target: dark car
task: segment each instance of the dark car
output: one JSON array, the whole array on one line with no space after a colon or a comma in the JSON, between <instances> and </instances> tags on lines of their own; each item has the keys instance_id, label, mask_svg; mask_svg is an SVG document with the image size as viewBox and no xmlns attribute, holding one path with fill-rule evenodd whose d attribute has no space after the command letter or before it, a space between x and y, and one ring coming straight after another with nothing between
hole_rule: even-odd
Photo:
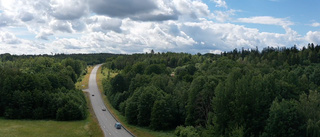
<instances>
[{"instance_id":1,"label":"dark car","mask_svg":"<svg viewBox=\"0 0 320 137\"><path fill-rule=\"evenodd\" d=\"M116 122L114 126L115 126L116 129L121 129L122 125L118 122Z\"/></svg>"},{"instance_id":2,"label":"dark car","mask_svg":"<svg viewBox=\"0 0 320 137\"><path fill-rule=\"evenodd\" d=\"M94 94L91 95L94 96Z\"/></svg>"},{"instance_id":3,"label":"dark car","mask_svg":"<svg viewBox=\"0 0 320 137\"><path fill-rule=\"evenodd\" d=\"M102 107L102 111L106 111L106 108L104 107Z\"/></svg>"}]
</instances>

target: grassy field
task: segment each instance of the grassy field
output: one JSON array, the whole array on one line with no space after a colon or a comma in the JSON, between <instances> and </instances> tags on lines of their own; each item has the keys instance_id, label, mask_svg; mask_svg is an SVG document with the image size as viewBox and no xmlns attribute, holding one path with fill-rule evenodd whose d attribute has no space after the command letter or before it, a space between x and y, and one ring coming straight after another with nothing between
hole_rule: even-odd
<instances>
[{"instance_id":1,"label":"grassy field","mask_svg":"<svg viewBox=\"0 0 320 137\"><path fill-rule=\"evenodd\" d=\"M5 137L42 137L40 136L53 137L63 136L66 137L88 137L89 135L88 128L87 126L89 122L89 119L80 121L67 122L63 122L46 120L8 120L1 118L0 121L0 136Z\"/></svg>"},{"instance_id":2,"label":"grassy field","mask_svg":"<svg viewBox=\"0 0 320 137\"><path fill-rule=\"evenodd\" d=\"M99 126L94 114L90 113L89 117L85 120L75 121L64 121L42 120L10 120L2 118L0 118L0 136L3 137L103 137L103 133ZM89 108L91 111L92 113L92 108ZM90 103L88 99L88 104Z\"/></svg>"},{"instance_id":3,"label":"grassy field","mask_svg":"<svg viewBox=\"0 0 320 137\"><path fill-rule=\"evenodd\" d=\"M173 133L173 131L160 132L154 131L149 129L131 125L129 125L124 116L121 115L120 112L113 108L105 95L102 92L102 94L103 98L104 101L106 105L111 112L122 124L124 126L129 130L135 135L138 137L175 137L175 135ZM97 82L99 89L101 92L103 91L102 83L102 79L107 78L107 75L109 70L106 68L101 71L101 66L98 70L97 78ZM110 72L110 76L111 78L115 76L117 73Z\"/></svg>"},{"instance_id":4,"label":"grassy field","mask_svg":"<svg viewBox=\"0 0 320 137\"><path fill-rule=\"evenodd\" d=\"M85 93L87 99L89 110L89 115L87 119L78 121L64 121L42 120L11 120L0 118L0 137L103 137L103 133L93 112L90 101L88 98L89 94ZM82 81L80 81L76 84L78 89L87 89L88 83L89 75L93 67L89 67L87 75L82 77Z\"/></svg>"}]
</instances>

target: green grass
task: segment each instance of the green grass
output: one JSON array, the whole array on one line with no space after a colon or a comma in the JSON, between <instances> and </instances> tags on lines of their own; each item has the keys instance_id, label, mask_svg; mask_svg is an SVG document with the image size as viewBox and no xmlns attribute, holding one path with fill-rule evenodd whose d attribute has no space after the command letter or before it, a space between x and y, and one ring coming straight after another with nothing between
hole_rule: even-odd
<instances>
[{"instance_id":1,"label":"green grass","mask_svg":"<svg viewBox=\"0 0 320 137\"><path fill-rule=\"evenodd\" d=\"M87 126L90 120L88 119L80 121L64 122L60 121L42 120L9 120L2 118L0 118L0 136L5 137L57 137L61 136L66 137L88 137L89 135L89 127Z\"/></svg>"},{"instance_id":2,"label":"green grass","mask_svg":"<svg viewBox=\"0 0 320 137\"><path fill-rule=\"evenodd\" d=\"M123 115L121 115L121 113L112 107L112 106L105 95L103 94L102 79L108 78L107 77L108 71L110 71L110 70L106 68L102 70L103 74L102 72L101 74L101 66L98 70L97 78L97 82L99 90L102 92L103 99L106 105L110 111L122 124L124 126L129 130L135 135L138 137L175 137L173 131L154 131L147 128L140 127L128 124L128 123ZM111 78L117 75L116 71L115 73L111 72L110 75Z\"/></svg>"},{"instance_id":3,"label":"green grass","mask_svg":"<svg viewBox=\"0 0 320 137\"><path fill-rule=\"evenodd\" d=\"M75 84L76 88L81 90L89 88L88 87L88 83L91 71L92 71L93 67L92 66L88 66L87 69L87 74L83 76L80 77L81 81L79 81Z\"/></svg>"}]
</instances>

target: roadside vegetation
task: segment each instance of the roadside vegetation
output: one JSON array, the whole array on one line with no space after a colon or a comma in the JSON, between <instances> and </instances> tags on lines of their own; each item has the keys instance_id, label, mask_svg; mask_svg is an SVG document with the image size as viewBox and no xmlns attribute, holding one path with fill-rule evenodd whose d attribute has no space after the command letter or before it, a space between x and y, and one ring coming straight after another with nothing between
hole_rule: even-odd
<instances>
[{"instance_id":1,"label":"roadside vegetation","mask_svg":"<svg viewBox=\"0 0 320 137\"><path fill-rule=\"evenodd\" d=\"M92 66L85 69L86 63L82 61L69 58L63 59L62 60L51 57L46 57L38 56L29 58L17 56L6 55L0 55L0 95L1 93L0 102L0 136L8 137L15 136L24 136L28 137L39 136L50 136L54 137L58 136L75 137L73 136L86 137L91 136L98 137L102 137L103 133L93 112L88 95L79 90L87 88L89 76L92 69ZM75 105L78 107L69 107Z\"/></svg>"},{"instance_id":2,"label":"roadside vegetation","mask_svg":"<svg viewBox=\"0 0 320 137\"><path fill-rule=\"evenodd\" d=\"M87 98L90 113L87 119L78 121L64 121L42 120L12 120L8 119L0 118L0 133L1 137L57 137L61 136L66 137L103 137L103 133L93 112L90 102L91 101Z\"/></svg>"},{"instance_id":3,"label":"roadside vegetation","mask_svg":"<svg viewBox=\"0 0 320 137\"><path fill-rule=\"evenodd\" d=\"M158 131L174 131L174 135L181 137L203 137L216 136L233 137L252 136L256 137L283 136L291 137L302 136L312 137L320 135L320 108L319 104L320 100L319 92L320 88L320 45L307 44L308 46L298 50L295 46L288 48L266 48L261 51L257 49L244 49L221 53L220 55L208 54L203 55L199 54L195 55L184 53L157 53L125 55L107 59L105 67L118 74L113 77L103 79L103 90L118 117L129 127L142 127L149 130Z\"/></svg>"},{"instance_id":4,"label":"roadside vegetation","mask_svg":"<svg viewBox=\"0 0 320 137\"><path fill-rule=\"evenodd\" d=\"M133 125L129 124L124 116L117 110L113 108L106 96L102 92L103 99L106 105L110 111L122 124L124 126L129 130L135 135L138 137L174 137L173 131L156 131L146 128ZM106 81L105 82L116 76L116 75L120 72L116 70L111 70L109 69L104 65L98 69L97 80L98 86L100 91L103 91L102 80Z\"/></svg>"},{"instance_id":5,"label":"roadside vegetation","mask_svg":"<svg viewBox=\"0 0 320 137\"><path fill-rule=\"evenodd\" d=\"M85 73L84 74L86 75L81 75L76 84L75 83L76 89L82 90L87 89L88 89L88 85L90 74L93 68L93 66L89 66L85 69Z\"/></svg>"},{"instance_id":6,"label":"roadside vegetation","mask_svg":"<svg viewBox=\"0 0 320 137\"><path fill-rule=\"evenodd\" d=\"M49 119L62 121L75 120L82 120L87 118L87 109L85 97L82 91L75 88L75 84L80 76L85 73L86 63L82 61L68 58L62 60L46 57L36 57L32 58L20 58L13 60L5 60L0 62L0 116L10 119Z\"/></svg>"},{"instance_id":7,"label":"roadside vegetation","mask_svg":"<svg viewBox=\"0 0 320 137\"><path fill-rule=\"evenodd\" d=\"M87 137L89 136L88 127L85 126L91 121L88 119L79 121L67 122L60 121L44 120L10 120L2 118L0 118L0 135L3 137L38 137L42 136L49 137L55 137L59 136L68 137Z\"/></svg>"}]
</instances>

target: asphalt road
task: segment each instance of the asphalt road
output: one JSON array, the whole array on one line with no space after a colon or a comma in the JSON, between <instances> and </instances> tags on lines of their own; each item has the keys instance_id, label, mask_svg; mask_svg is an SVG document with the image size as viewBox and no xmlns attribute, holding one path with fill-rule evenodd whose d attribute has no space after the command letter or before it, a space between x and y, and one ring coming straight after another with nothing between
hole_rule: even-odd
<instances>
[{"instance_id":1,"label":"asphalt road","mask_svg":"<svg viewBox=\"0 0 320 137\"><path fill-rule=\"evenodd\" d=\"M96 78L97 71L101 64L100 65L96 65L93 69L90 75L88 89L85 91L88 91L90 93L90 97L94 112L97 117L98 120L102 130L103 130L104 134L105 137L132 137L127 131L122 128L121 129L117 129L113 126L116 122L116 121L109 112L108 110L104 111L103 112L102 108L106 108L107 109L103 102L102 97L97 85Z\"/></svg>"}]
</instances>

